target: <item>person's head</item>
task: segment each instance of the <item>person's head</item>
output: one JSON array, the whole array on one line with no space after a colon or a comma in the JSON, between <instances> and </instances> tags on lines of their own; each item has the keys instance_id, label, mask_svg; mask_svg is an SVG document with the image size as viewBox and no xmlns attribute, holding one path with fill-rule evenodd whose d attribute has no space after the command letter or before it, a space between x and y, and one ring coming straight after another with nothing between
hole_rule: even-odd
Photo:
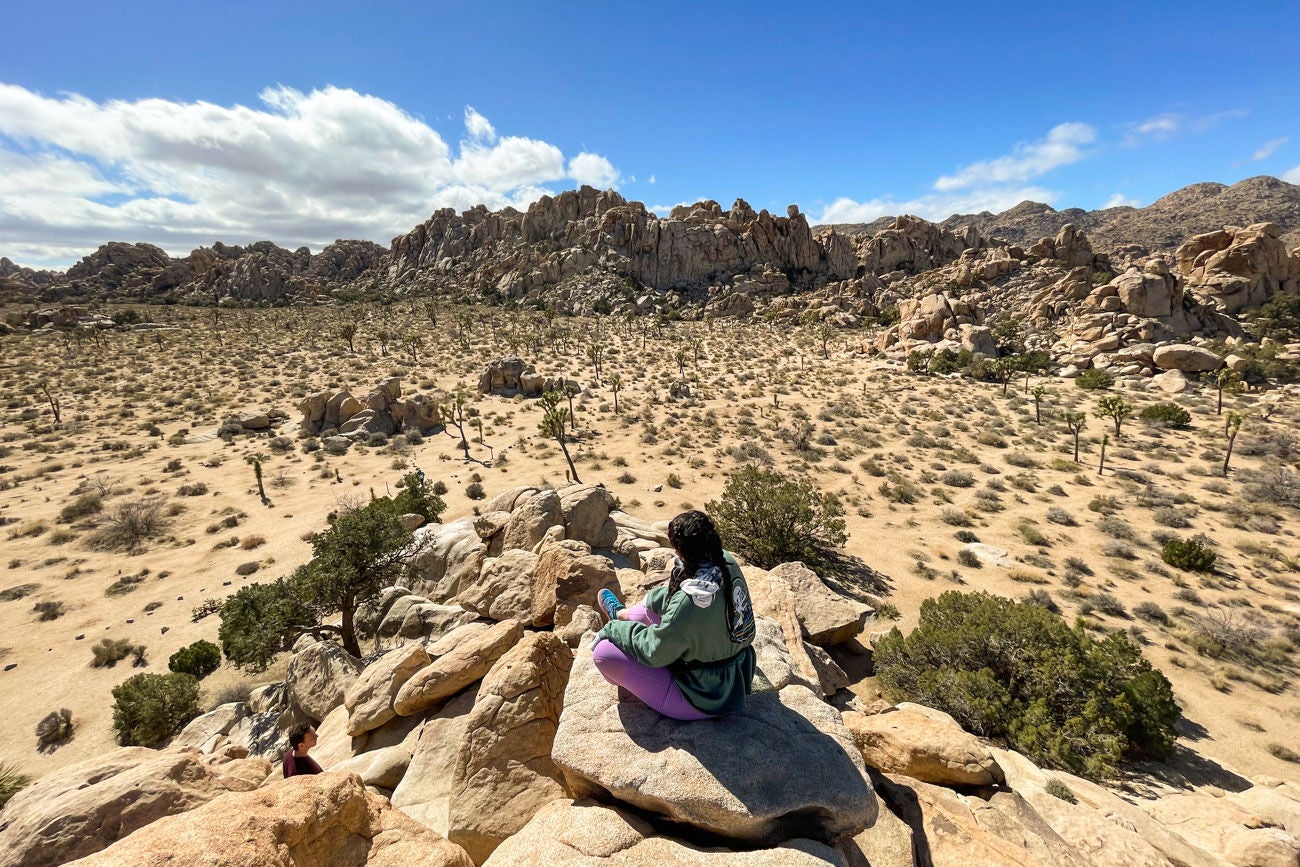
<instances>
[{"instance_id":1,"label":"person's head","mask_svg":"<svg viewBox=\"0 0 1300 867\"><path fill-rule=\"evenodd\" d=\"M291 749L298 751L300 747L305 746L306 750L314 746L317 740L317 735L314 727L307 723L299 723L290 729L289 738Z\"/></svg>"},{"instance_id":2,"label":"person's head","mask_svg":"<svg viewBox=\"0 0 1300 867\"><path fill-rule=\"evenodd\" d=\"M714 524L707 514L696 510L692 510L678 515L669 523L668 534L670 544L675 548L683 563L685 573L692 574L703 564L712 563L720 567L723 565L723 547L720 537Z\"/></svg>"}]
</instances>

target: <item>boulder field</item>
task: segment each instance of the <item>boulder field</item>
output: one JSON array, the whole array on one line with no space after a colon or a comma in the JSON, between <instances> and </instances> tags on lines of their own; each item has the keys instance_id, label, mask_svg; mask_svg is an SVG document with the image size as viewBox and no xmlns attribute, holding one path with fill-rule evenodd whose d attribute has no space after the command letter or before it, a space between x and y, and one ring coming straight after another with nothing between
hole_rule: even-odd
<instances>
[{"instance_id":1,"label":"boulder field","mask_svg":"<svg viewBox=\"0 0 1300 867\"><path fill-rule=\"evenodd\" d=\"M1300 856L1300 785L1261 778L1236 791L1201 788L1140 797L1047 769L962 730L949 715L916 704L861 703L834 657L863 652L874 621L873 600L842 597L802 563L746 571L757 613L755 690L742 713L693 723L665 719L603 680L592 661L594 592L609 585L634 598L667 575L664 531L619 511L612 496L600 486L575 485L556 491L520 487L489 502L479 518L420 528L413 586L388 587L356 617L370 654L357 660L331 644L307 640L296 646L286 679L196 719L164 750L125 747L42 778L17 794L0 813L0 867L23 865L458 865L871 865L1142 865L1146 867L1295 867ZM322 776L281 779L278 763L288 727L304 719L316 724Z\"/></svg>"}]
</instances>

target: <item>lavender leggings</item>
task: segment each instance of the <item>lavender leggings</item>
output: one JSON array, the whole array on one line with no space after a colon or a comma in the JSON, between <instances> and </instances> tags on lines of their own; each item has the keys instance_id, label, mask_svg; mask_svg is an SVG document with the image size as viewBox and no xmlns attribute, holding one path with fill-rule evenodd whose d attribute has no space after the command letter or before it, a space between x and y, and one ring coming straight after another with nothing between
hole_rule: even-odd
<instances>
[{"instance_id":1,"label":"lavender leggings","mask_svg":"<svg viewBox=\"0 0 1300 867\"><path fill-rule=\"evenodd\" d=\"M669 668L653 668L630 658L611 641L602 639L593 649L593 660L597 668L608 682L625 688L651 708L670 718L686 721L709 719L711 715L701 712L689 703L674 680ZM660 624L660 617L640 604L627 609L627 619L651 626Z\"/></svg>"}]
</instances>

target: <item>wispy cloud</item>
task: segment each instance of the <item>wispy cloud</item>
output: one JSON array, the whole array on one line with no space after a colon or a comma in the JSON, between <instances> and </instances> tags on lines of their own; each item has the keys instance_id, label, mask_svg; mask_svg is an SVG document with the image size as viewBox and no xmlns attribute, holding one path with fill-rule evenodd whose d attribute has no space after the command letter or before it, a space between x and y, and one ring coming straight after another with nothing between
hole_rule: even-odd
<instances>
[{"instance_id":1,"label":"wispy cloud","mask_svg":"<svg viewBox=\"0 0 1300 867\"><path fill-rule=\"evenodd\" d=\"M937 222L955 214L1004 211L1027 199L1053 205L1059 198L1059 193L1028 183L1060 167L1077 162L1089 156L1087 147L1097 139L1096 131L1087 123L1067 122L1053 127L1042 139L1016 143L1006 155L965 165L933 182L932 193L910 199L887 196L861 201L846 197L837 198L812 221L816 224L869 222L886 215L911 214Z\"/></svg>"},{"instance_id":2,"label":"wispy cloud","mask_svg":"<svg viewBox=\"0 0 1300 867\"><path fill-rule=\"evenodd\" d=\"M1117 192L1108 198L1101 208L1106 209L1123 206L1134 207L1134 208L1141 207L1141 203L1138 199L1126 196Z\"/></svg>"},{"instance_id":3,"label":"wispy cloud","mask_svg":"<svg viewBox=\"0 0 1300 867\"><path fill-rule=\"evenodd\" d=\"M1264 160L1271 156L1283 145L1289 141L1289 137L1282 137L1265 142L1259 149L1257 149L1251 158L1256 161Z\"/></svg>"},{"instance_id":4,"label":"wispy cloud","mask_svg":"<svg viewBox=\"0 0 1300 867\"><path fill-rule=\"evenodd\" d=\"M50 98L16 85L0 85L0 253L33 264L65 264L110 239L149 241L177 254L218 239L236 243L268 238L286 246L320 247L340 237L387 241L441 207L526 207L556 184L591 183L605 187L617 182L618 172L605 156L584 152L568 157L552 143L521 136L503 136L473 107L464 108L464 137L454 150L435 130L389 101L347 89L329 87L305 93L285 86L263 90L258 107L153 100L96 102L73 93Z\"/></svg>"},{"instance_id":5,"label":"wispy cloud","mask_svg":"<svg viewBox=\"0 0 1300 867\"><path fill-rule=\"evenodd\" d=\"M933 185L936 190L949 191L993 183L1019 183L1039 176L1055 168L1076 162L1084 157L1083 147L1096 139L1095 130L1087 124L1072 122L1061 124L1051 129L1043 139L1032 142L1022 142L1015 145L1011 154L994 159L973 163L962 168L952 175L941 176Z\"/></svg>"},{"instance_id":6,"label":"wispy cloud","mask_svg":"<svg viewBox=\"0 0 1300 867\"><path fill-rule=\"evenodd\" d=\"M1281 179L1289 183L1296 184L1300 184L1300 165L1298 165L1281 175Z\"/></svg>"},{"instance_id":7,"label":"wispy cloud","mask_svg":"<svg viewBox=\"0 0 1300 867\"><path fill-rule=\"evenodd\" d=\"M1207 132L1228 121L1248 117L1249 111L1239 109L1233 109L1202 115L1192 115L1176 112L1168 112L1155 115L1144 120L1126 125L1121 143L1128 147L1136 147L1147 143L1163 141L1187 134L1197 134Z\"/></svg>"}]
</instances>

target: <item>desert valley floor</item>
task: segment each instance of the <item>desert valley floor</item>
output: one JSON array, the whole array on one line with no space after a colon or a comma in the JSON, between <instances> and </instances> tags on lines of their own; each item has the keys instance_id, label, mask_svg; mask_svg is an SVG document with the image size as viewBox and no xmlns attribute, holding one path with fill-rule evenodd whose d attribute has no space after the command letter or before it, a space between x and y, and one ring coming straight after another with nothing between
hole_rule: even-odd
<instances>
[{"instance_id":1,"label":"desert valley floor","mask_svg":"<svg viewBox=\"0 0 1300 867\"><path fill-rule=\"evenodd\" d=\"M314 307L213 311L170 307L143 308L159 326L77 340L52 332L0 336L0 670L6 724L0 731L0 758L34 777L113 748L110 689L139 670L166 672L168 655L200 638L216 640L217 616L191 621L194 607L252 582L283 576L310 557L306 535L324 528L330 511L390 491L409 467L447 484L445 521L470 513L482 499L522 484L564 484L567 466L555 442L540 434L537 400L477 393L485 363L518 354L543 374L578 380L584 390L572 401L578 435L570 445L582 482L605 484L633 516L656 522L716 499L734 469L753 462L809 479L842 500L850 536L843 552L859 566L835 586L885 601L875 630L913 627L921 601L950 588L981 589L1015 598L1046 594L1068 619L1083 615L1091 630L1128 630L1173 683L1185 715L1182 741L1203 758L1160 771L1209 785L1230 771L1300 780L1300 710L1292 650L1300 632L1300 558L1295 508L1271 504L1258 488L1300 453L1300 402L1294 392L1224 393L1223 409L1246 414L1227 477L1223 477L1225 426L1212 389L1170 397L1141 389L1122 392L1137 407L1174 400L1192 413L1191 427L1172 430L1129 418L1117 437L1110 420L1094 417L1098 396L1065 379L1042 377L1041 424L1023 381L1000 385L920 375L866 354L870 331L840 331L827 345L789 320L709 323L543 317L491 308L444 310L436 325L405 301L385 307ZM298 431L298 401L325 388L363 395L394 376L404 391L445 399L462 388L483 427L468 425L469 461L453 428L332 454ZM144 500L160 500L164 525L133 554L95 548L96 533L116 509ZM1160 562L1160 541L1170 534L1208 536L1219 556L1212 574L1183 573ZM208 707L283 675L277 668L252 678L225 665L202 685ZM91 667L91 646L106 635L146 646L145 666ZM33 728L47 713L71 709L76 736L52 752L38 752ZM284 416L263 433L218 437L224 419L260 407ZM1087 412L1078 462L1062 414ZM353 352L337 328L344 319L359 321ZM251 456L262 460L267 501L259 500ZM874 698L875 685L859 671L853 692ZM1004 561L971 547L957 536L1007 552ZM1110 433L1104 472L1098 472L1103 433ZM602 348L599 377L587 351ZM42 386L59 405L58 426ZM97 499L99 511L74 507Z\"/></svg>"}]
</instances>

